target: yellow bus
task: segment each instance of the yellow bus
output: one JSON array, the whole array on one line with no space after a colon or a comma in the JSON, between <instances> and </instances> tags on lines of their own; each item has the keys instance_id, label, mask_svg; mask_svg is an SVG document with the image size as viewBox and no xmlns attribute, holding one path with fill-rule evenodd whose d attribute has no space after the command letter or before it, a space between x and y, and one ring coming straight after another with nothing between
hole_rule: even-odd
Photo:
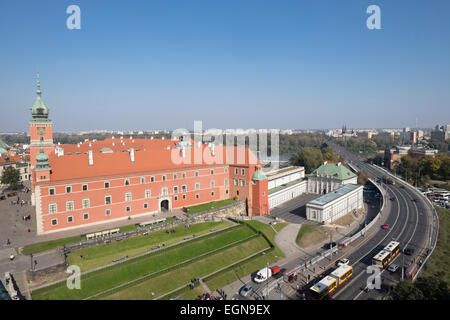
<instances>
[{"instance_id":1,"label":"yellow bus","mask_svg":"<svg viewBox=\"0 0 450 320\"><path fill-rule=\"evenodd\" d=\"M398 255L400 247L400 243L396 241L392 241L376 255L373 257L372 261L372 265L376 265L380 267L380 269L383 269Z\"/></svg>"},{"instance_id":2,"label":"yellow bus","mask_svg":"<svg viewBox=\"0 0 450 320\"><path fill-rule=\"evenodd\" d=\"M338 285L339 287L343 285L344 283L350 279L353 274L353 269L351 266L347 265L343 265L339 267L330 274L330 276L334 278L338 281Z\"/></svg>"},{"instance_id":3,"label":"yellow bus","mask_svg":"<svg viewBox=\"0 0 450 320\"><path fill-rule=\"evenodd\" d=\"M310 298L313 300L321 300L328 296L329 295L337 288L338 284L337 280L331 276L327 276L310 288Z\"/></svg>"}]
</instances>

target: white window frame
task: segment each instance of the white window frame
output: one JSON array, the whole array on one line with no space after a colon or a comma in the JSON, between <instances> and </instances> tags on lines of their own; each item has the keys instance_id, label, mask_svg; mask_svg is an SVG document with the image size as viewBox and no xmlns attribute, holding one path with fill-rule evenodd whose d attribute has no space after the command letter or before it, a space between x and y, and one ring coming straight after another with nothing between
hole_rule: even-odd
<instances>
[{"instance_id":1,"label":"white window frame","mask_svg":"<svg viewBox=\"0 0 450 320\"><path fill-rule=\"evenodd\" d=\"M124 185L127 185L125 186L130 185L130 179L126 178L124 182Z\"/></svg>"},{"instance_id":2,"label":"white window frame","mask_svg":"<svg viewBox=\"0 0 450 320\"><path fill-rule=\"evenodd\" d=\"M71 216L67 216L67 223L73 223L74 222L73 215L69 215ZM69 218L73 219L71 220L73 221L69 221Z\"/></svg>"},{"instance_id":3,"label":"white window frame","mask_svg":"<svg viewBox=\"0 0 450 320\"><path fill-rule=\"evenodd\" d=\"M110 195L105 195L105 206L106 205L112 204L112 196ZM106 199L109 198L109 202L108 204Z\"/></svg>"},{"instance_id":4,"label":"white window frame","mask_svg":"<svg viewBox=\"0 0 450 320\"><path fill-rule=\"evenodd\" d=\"M83 213L83 220L89 220L89 213ZM87 219L86 217L87 214Z\"/></svg>"},{"instance_id":5,"label":"white window frame","mask_svg":"<svg viewBox=\"0 0 450 320\"><path fill-rule=\"evenodd\" d=\"M174 185L176 186L173 186L173 190L174 194L177 194L179 190L178 189L178 185Z\"/></svg>"},{"instance_id":6,"label":"white window frame","mask_svg":"<svg viewBox=\"0 0 450 320\"><path fill-rule=\"evenodd\" d=\"M49 195L55 195L56 191L55 188L49 188ZM53 192L54 193L51 192L52 190Z\"/></svg>"},{"instance_id":7,"label":"white window frame","mask_svg":"<svg viewBox=\"0 0 450 320\"><path fill-rule=\"evenodd\" d=\"M49 213L52 214L58 213L57 212L57 203L49 203ZM55 209L54 211L51 209L53 206L53 204Z\"/></svg>"},{"instance_id":8,"label":"white window frame","mask_svg":"<svg viewBox=\"0 0 450 320\"><path fill-rule=\"evenodd\" d=\"M131 202L132 200L132 192L125 192L125 202Z\"/></svg>"},{"instance_id":9,"label":"white window frame","mask_svg":"<svg viewBox=\"0 0 450 320\"><path fill-rule=\"evenodd\" d=\"M88 198L84 198L86 199L82 199L82 208L85 209L90 207L90 199ZM85 201L87 200L87 207Z\"/></svg>"},{"instance_id":10,"label":"white window frame","mask_svg":"<svg viewBox=\"0 0 450 320\"><path fill-rule=\"evenodd\" d=\"M74 205L74 201L72 200L68 200L70 201L66 201L66 211L70 212L70 211L74 211L75 210ZM69 208L69 204L73 205L72 206L72 209L70 210Z\"/></svg>"},{"instance_id":11,"label":"white window frame","mask_svg":"<svg viewBox=\"0 0 450 320\"><path fill-rule=\"evenodd\" d=\"M106 188L110 188L110 181L106 181L105 180L104 185L105 190ZM108 186L105 185L108 184Z\"/></svg>"},{"instance_id":12,"label":"white window frame","mask_svg":"<svg viewBox=\"0 0 450 320\"><path fill-rule=\"evenodd\" d=\"M65 187L66 193L66 194L71 193L72 193L72 186L70 185ZM67 191L69 187L70 191L68 193Z\"/></svg>"},{"instance_id":13,"label":"white window frame","mask_svg":"<svg viewBox=\"0 0 450 320\"><path fill-rule=\"evenodd\" d=\"M111 214L111 210L112 209L109 208L105 209L105 214L106 216L110 216Z\"/></svg>"},{"instance_id":14,"label":"white window frame","mask_svg":"<svg viewBox=\"0 0 450 320\"><path fill-rule=\"evenodd\" d=\"M210 188L215 188L215 180L210 180Z\"/></svg>"},{"instance_id":15,"label":"white window frame","mask_svg":"<svg viewBox=\"0 0 450 320\"><path fill-rule=\"evenodd\" d=\"M148 199L151 197L151 190L150 189L146 189L145 192L145 198Z\"/></svg>"},{"instance_id":16,"label":"white window frame","mask_svg":"<svg viewBox=\"0 0 450 320\"><path fill-rule=\"evenodd\" d=\"M200 182L196 182L198 183L195 183L195 190L200 190Z\"/></svg>"},{"instance_id":17,"label":"white window frame","mask_svg":"<svg viewBox=\"0 0 450 320\"><path fill-rule=\"evenodd\" d=\"M52 220L51 218L51 225L54 226L58 225L58 221L57 218L53 218ZM57 223L52 223L55 221Z\"/></svg>"},{"instance_id":18,"label":"white window frame","mask_svg":"<svg viewBox=\"0 0 450 320\"><path fill-rule=\"evenodd\" d=\"M88 191L88 184L82 184L82 191ZM84 190L84 187L86 187L86 190Z\"/></svg>"}]
</instances>

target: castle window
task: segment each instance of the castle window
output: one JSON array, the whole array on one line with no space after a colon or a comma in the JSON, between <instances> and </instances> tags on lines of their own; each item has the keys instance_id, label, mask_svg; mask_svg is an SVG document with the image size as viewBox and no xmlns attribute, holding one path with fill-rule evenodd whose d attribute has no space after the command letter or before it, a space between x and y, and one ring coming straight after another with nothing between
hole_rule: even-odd
<instances>
[{"instance_id":1,"label":"castle window","mask_svg":"<svg viewBox=\"0 0 450 320\"><path fill-rule=\"evenodd\" d=\"M125 179L125 185L129 185L130 183L129 179Z\"/></svg>"},{"instance_id":2,"label":"castle window","mask_svg":"<svg viewBox=\"0 0 450 320\"><path fill-rule=\"evenodd\" d=\"M55 188L50 188L49 191L49 195L54 195L55 193Z\"/></svg>"},{"instance_id":3,"label":"castle window","mask_svg":"<svg viewBox=\"0 0 450 320\"><path fill-rule=\"evenodd\" d=\"M125 201L128 202L132 200L132 196L131 192L126 192L125 195Z\"/></svg>"},{"instance_id":4,"label":"castle window","mask_svg":"<svg viewBox=\"0 0 450 320\"><path fill-rule=\"evenodd\" d=\"M166 175L162 175L162 181L166 181Z\"/></svg>"},{"instance_id":5,"label":"castle window","mask_svg":"<svg viewBox=\"0 0 450 320\"><path fill-rule=\"evenodd\" d=\"M200 183L195 183L195 189L198 190L200 189Z\"/></svg>"},{"instance_id":6,"label":"castle window","mask_svg":"<svg viewBox=\"0 0 450 320\"><path fill-rule=\"evenodd\" d=\"M89 190L88 189L88 185L87 184L83 184L82 186L82 190L85 191Z\"/></svg>"},{"instance_id":7,"label":"castle window","mask_svg":"<svg viewBox=\"0 0 450 320\"><path fill-rule=\"evenodd\" d=\"M58 224L56 217L55 219L53 219L52 218L51 223L53 226Z\"/></svg>"},{"instance_id":8,"label":"castle window","mask_svg":"<svg viewBox=\"0 0 450 320\"><path fill-rule=\"evenodd\" d=\"M126 212L130 212L131 210L130 206L127 206L126 208Z\"/></svg>"},{"instance_id":9,"label":"castle window","mask_svg":"<svg viewBox=\"0 0 450 320\"><path fill-rule=\"evenodd\" d=\"M73 211L74 209L74 201L67 201L66 204L66 211Z\"/></svg>"},{"instance_id":10,"label":"castle window","mask_svg":"<svg viewBox=\"0 0 450 320\"><path fill-rule=\"evenodd\" d=\"M140 180L141 184L145 184L145 177L141 177Z\"/></svg>"},{"instance_id":11,"label":"castle window","mask_svg":"<svg viewBox=\"0 0 450 320\"><path fill-rule=\"evenodd\" d=\"M111 199L111 195L107 195L106 197L105 195L105 203L106 205L111 204L112 200Z\"/></svg>"},{"instance_id":12,"label":"castle window","mask_svg":"<svg viewBox=\"0 0 450 320\"><path fill-rule=\"evenodd\" d=\"M110 187L110 183L109 182L105 182L104 185L105 188L109 188Z\"/></svg>"},{"instance_id":13,"label":"castle window","mask_svg":"<svg viewBox=\"0 0 450 320\"><path fill-rule=\"evenodd\" d=\"M50 203L49 206L49 213L53 214L56 213L57 213L57 204L55 203Z\"/></svg>"},{"instance_id":14,"label":"castle window","mask_svg":"<svg viewBox=\"0 0 450 320\"><path fill-rule=\"evenodd\" d=\"M183 201L184 200L186 199L186 195L184 193L182 196Z\"/></svg>"},{"instance_id":15,"label":"castle window","mask_svg":"<svg viewBox=\"0 0 450 320\"><path fill-rule=\"evenodd\" d=\"M105 211L105 215L108 216L110 216L111 212L111 210L110 209L106 209Z\"/></svg>"},{"instance_id":16,"label":"castle window","mask_svg":"<svg viewBox=\"0 0 450 320\"><path fill-rule=\"evenodd\" d=\"M245 180L243 179L239 180L241 181L241 186L244 187L245 187Z\"/></svg>"},{"instance_id":17,"label":"castle window","mask_svg":"<svg viewBox=\"0 0 450 320\"><path fill-rule=\"evenodd\" d=\"M148 203L144 203L144 209L147 209L148 207Z\"/></svg>"},{"instance_id":18,"label":"castle window","mask_svg":"<svg viewBox=\"0 0 450 320\"><path fill-rule=\"evenodd\" d=\"M178 186L174 186L173 189L173 190L175 194L178 193Z\"/></svg>"},{"instance_id":19,"label":"castle window","mask_svg":"<svg viewBox=\"0 0 450 320\"><path fill-rule=\"evenodd\" d=\"M84 213L83 215L83 219L86 220L90 219L89 218L89 214L88 213Z\"/></svg>"},{"instance_id":20,"label":"castle window","mask_svg":"<svg viewBox=\"0 0 450 320\"><path fill-rule=\"evenodd\" d=\"M199 171L195 171L195 176L198 177L199 175Z\"/></svg>"},{"instance_id":21,"label":"castle window","mask_svg":"<svg viewBox=\"0 0 450 320\"><path fill-rule=\"evenodd\" d=\"M182 192L187 192L187 186L186 185L182 185Z\"/></svg>"},{"instance_id":22,"label":"castle window","mask_svg":"<svg viewBox=\"0 0 450 320\"><path fill-rule=\"evenodd\" d=\"M88 199L83 199L82 201L82 205L83 209L88 208L89 208L90 204L90 200L87 198Z\"/></svg>"},{"instance_id":23,"label":"castle window","mask_svg":"<svg viewBox=\"0 0 450 320\"><path fill-rule=\"evenodd\" d=\"M224 181L224 186L228 186L228 178L225 178Z\"/></svg>"},{"instance_id":24,"label":"castle window","mask_svg":"<svg viewBox=\"0 0 450 320\"><path fill-rule=\"evenodd\" d=\"M214 175L214 170L210 170L211 175Z\"/></svg>"},{"instance_id":25,"label":"castle window","mask_svg":"<svg viewBox=\"0 0 450 320\"><path fill-rule=\"evenodd\" d=\"M66 193L71 193L71 189L72 191L71 187L72 186L66 186Z\"/></svg>"},{"instance_id":26,"label":"castle window","mask_svg":"<svg viewBox=\"0 0 450 320\"><path fill-rule=\"evenodd\" d=\"M68 216L67 219L68 224L69 223L73 222L73 216Z\"/></svg>"},{"instance_id":27,"label":"castle window","mask_svg":"<svg viewBox=\"0 0 450 320\"><path fill-rule=\"evenodd\" d=\"M152 182L156 181L155 180L154 176L151 176L150 181Z\"/></svg>"},{"instance_id":28,"label":"castle window","mask_svg":"<svg viewBox=\"0 0 450 320\"><path fill-rule=\"evenodd\" d=\"M145 198L150 198L151 196L151 191L149 190L145 190Z\"/></svg>"},{"instance_id":29,"label":"castle window","mask_svg":"<svg viewBox=\"0 0 450 320\"><path fill-rule=\"evenodd\" d=\"M186 173L184 172L183 171L182 176L183 179L186 178Z\"/></svg>"},{"instance_id":30,"label":"castle window","mask_svg":"<svg viewBox=\"0 0 450 320\"><path fill-rule=\"evenodd\" d=\"M212 180L210 182L210 187L213 188L215 187L215 182L216 181Z\"/></svg>"},{"instance_id":31,"label":"castle window","mask_svg":"<svg viewBox=\"0 0 450 320\"><path fill-rule=\"evenodd\" d=\"M176 180L177 178L177 174L173 174L173 179Z\"/></svg>"},{"instance_id":32,"label":"castle window","mask_svg":"<svg viewBox=\"0 0 450 320\"><path fill-rule=\"evenodd\" d=\"M241 169L241 175L245 175L245 169Z\"/></svg>"},{"instance_id":33,"label":"castle window","mask_svg":"<svg viewBox=\"0 0 450 320\"><path fill-rule=\"evenodd\" d=\"M195 195L196 199L199 199L199 194L197 194Z\"/></svg>"}]
</instances>

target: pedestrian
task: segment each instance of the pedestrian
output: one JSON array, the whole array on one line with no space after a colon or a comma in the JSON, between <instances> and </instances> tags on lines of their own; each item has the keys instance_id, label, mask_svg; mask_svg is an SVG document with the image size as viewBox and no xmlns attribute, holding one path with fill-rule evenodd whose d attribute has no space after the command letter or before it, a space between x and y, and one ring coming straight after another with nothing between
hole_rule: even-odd
<instances>
[{"instance_id":1,"label":"pedestrian","mask_svg":"<svg viewBox=\"0 0 450 320\"><path fill-rule=\"evenodd\" d=\"M7 245L10 245L10 239L8 237L7 241Z\"/></svg>"}]
</instances>

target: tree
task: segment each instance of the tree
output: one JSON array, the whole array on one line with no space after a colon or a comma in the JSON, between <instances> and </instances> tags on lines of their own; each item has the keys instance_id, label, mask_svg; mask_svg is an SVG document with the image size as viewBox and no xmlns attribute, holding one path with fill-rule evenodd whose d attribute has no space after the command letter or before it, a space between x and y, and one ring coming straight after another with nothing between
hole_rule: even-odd
<instances>
[{"instance_id":1,"label":"tree","mask_svg":"<svg viewBox=\"0 0 450 320\"><path fill-rule=\"evenodd\" d=\"M357 174L357 183L363 185L365 185L370 177L371 179L371 175L368 172L364 171L359 171Z\"/></svg>"},{"instance_id":2,"label":"tree","mask_svg":"<svg viewBox=\"0 0 450 320\"><path fill-rule=\"evenodd\" d=\"M314 149L305 147L301 147L298 152L292 155L290 159L291 164L297 166L305 166L305 173L310 173L318 167L323 163L323 157L321 151L318 149Z\"/></svg>"},{"instance_id":3,"label":"tree","mask_svg":"<svg viewBox=\"0 0 450 320\"><path fill-rule=\"evenodd\" d=\"M1 179L1 183L13 187L17 185L20 179L20 172L19 170L12 167L13 166L7 166L3 171Z\"/></svg>"},{"instance_id":4,"label":"tree","mask_svg":"<svg viewBox=\"0 0 450 320\"><path fill-rule=\"evenodd\" d=\"M450 291L447 284L440 275L436 274L431 276L425 277L419 277L414 283L410 280L404 280L397 284L394 297L394 299L399 300L450 300Z\"/></svg>"}]
</instances>

